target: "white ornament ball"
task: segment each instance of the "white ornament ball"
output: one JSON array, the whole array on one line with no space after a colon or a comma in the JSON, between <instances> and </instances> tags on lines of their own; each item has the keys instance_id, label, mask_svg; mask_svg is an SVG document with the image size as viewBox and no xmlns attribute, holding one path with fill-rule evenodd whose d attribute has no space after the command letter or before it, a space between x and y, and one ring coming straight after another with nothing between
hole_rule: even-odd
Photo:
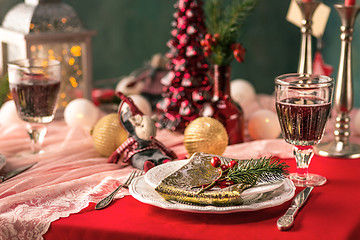
<instances>
[{"instance_id":1,"label":"white ornament ball","mask_svg":"<svg viewBox=\"0 0 360 240\"><path fill-rule=\"evenodd\" d=\"M355 132L356 135L360 135L360 111L357 111L354 117L354 121L353 125Z\"/></svg>"},{"instance_id":2,"label":"white ornament ball","mask_svg":"<svg viewBox=\"0 0 360 240\"><path fill-rule=\"evenodd\" d=\"M261 109L252 114L249 119L248 125L248 129L250 137L254 140L270 139L274 139L278 137L280 135L281 131L280 125L278 119L277 114L267 109Z\"/></svg>"},{"instance_id":3,"label":"white ornament ball","mask_svg":"<svg viewBox=\"0 0 360 240\"><path fill-rule=\"evenodd\" d=\"M0 109L0 126L7 127L14 124L20 124L24 122L19 118L17 112L14 100L9 100L2 105Z\"/></svg>"},{"instance_id":4,"label":"white ornament ball","mask_svg":"<svg viewBox=\"0 0 360 240\"><path fill-rule=\"evenodd\" d=\"M129 97L133 100L134 104L138 107L140 111L144 113L144 115L152 116L152 108L150 103L146 98L141 95L130 95L127 97Z\"/></svg>"},{"instance_id":5,"label":"white ornament ball","mask_svg":"<svg viewBox=\"0 0 360 240\"><path fill-rule=\"evenodd\" d=\"M94 126L97 121L99 117L100 113L99 109L89 100L82 98L77 98L79 99L72 100L66 107L64 111L64 118L67 125L71 127L81 127L90 129L90 128Z\"/></svg>"},{"instance_id":6,"label":"white ornament ball","mask_svg":"<svg viewBox=\"0 0 360 240\"><path fill-rule=\"evenodd\" d=\"M120 92L124 94L125 95L136 94L140 94L142 91L144 87L144 82L139 81L135 83L134 84L135 78L134 76L126 76L128 77L123 77L118 83L115 89L117 91L115 92Z\"/></svg>"},{"instance_id":7,"label":"white ornament ball","mask_svg":"<svg viewBox=\"0 0 360 240\"><path fill-rule=\"evenodd\" d=\"M254 87L249 81L242 79L236 79L231 81L230 94L232 99L236 102L242 107L250 103L256 99L256 92Z\"/></svg>"}]
</instances>

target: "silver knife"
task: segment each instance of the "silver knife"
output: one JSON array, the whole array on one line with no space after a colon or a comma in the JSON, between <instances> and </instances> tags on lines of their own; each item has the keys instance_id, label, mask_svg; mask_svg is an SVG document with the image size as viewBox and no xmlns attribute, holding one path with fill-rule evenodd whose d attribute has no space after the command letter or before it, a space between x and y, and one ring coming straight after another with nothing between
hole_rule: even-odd
<instances>
[{"instance_id":1,"label":"silver knife","mask_svg":"<svg viewBox=\"0 0 360 240\"><path fill-rule=\"evenodd\" d=\"M277 228L282 231L288 230L292 227L294 223L294 219L297 213L301 207L306 201L310 193L313 189L315 187L307 187L299 193L293 200L289 208L285 214L277 220Z\"/></svg>"},{"instance_id":2,"label":"silver knife","mask_svg":"<svg viewBox=\"0 0 360 240\"><path fill-rule=\"evenodd\" d=\"M1 183L21 173L29 169L37 163L35 162L36 163L32 163L28 165L24 166L14 170L7 173L3 176L0 176L0 183Z\"/></svg>"}]
</instances>

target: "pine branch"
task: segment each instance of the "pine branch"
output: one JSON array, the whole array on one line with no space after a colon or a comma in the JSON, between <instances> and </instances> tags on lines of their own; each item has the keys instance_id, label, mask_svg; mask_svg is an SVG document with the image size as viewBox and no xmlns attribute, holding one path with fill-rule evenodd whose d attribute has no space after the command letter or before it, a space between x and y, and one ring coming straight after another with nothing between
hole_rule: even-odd
<instances>
[{"instance_id":1,"label":"pine branch","mask_svg":"<svg viewBox=\"0 0 360 240\"><path fill-rule=\"evenodd\" d=\"M286 165L285 162L280 162L279 160L272 157L268 158L264 157L263 158L246 160L244 161L238 161L237 166L229 168L224 171L221 171L220 175L213 181L207 185L203 185L201 189L196 194L200 194L209 189L210 189L217 184L222 181L228 182L232 185L233 184L240 184L247 185L247 188L254 186L258 183L265 182L272 182L278 180L282 180L287 172L286 168L290 167Z\"/></svg>"},{"instance_id":2,"label":"pine branch","mask_svg":"<svg viewBox=\"0 0 360 240\"><path fill-rule=\"evenodd\" d=\"M226 65L230 64L233 59L231 48L230 50L232 44L236 42L240 35L243 26L246 19L249 15L255 8L259 0L233 0L225 7L222 0L208 0L205 5L206 21L207 28L209 33L213 35L217 32L220 36L220 37L217 43L213 48L213 60L215 64L220 65Z\"/></svg>"},{"instance_id":3,"label":"pine branch","mask_svg":"<svg viewBox=\"0 0 360 240\"><path fill-rule=\"evenodd\" d=\"M226 14L225 19L225 21L228 22L229 33L235 34L231 37L235 39L238 37L246 19L254 9L258 2L258 0L234 0L234 6L230 5L225 13Z\"/></svg>"},{"instance_id":4,"label":"pine branch","mask_svg":"<svg viewBox=\"0 0 360 240\"><path fill-rule=\"evenodd\" d=\"M265 157L258 159L252 159L248 161L243 164L240 163L237 167L229 169L227 176L226 175L227 180L233 181L235 183L240 183L247 184L252 186L256 184L261 178L270 178L272 177L277 178L282 175L286 172L285 168L289 167L285 163L271 157L266 159Z\"/></svg>"},{"instance_id":5,"label":"pine branch","mask_svg":"<svg viewBox=\"0 0 360 240\"><path fill-rule=\"evenodd\" d=\"M219 25L224 11L223 6L221 2L223 0L210 0L212 1L207 1L205 5L205 11L207 16L206 21L207 29L217 30L220 29ZM214 33L215 32L209 31L210 33Z\"/></svg>"}]
</instances>

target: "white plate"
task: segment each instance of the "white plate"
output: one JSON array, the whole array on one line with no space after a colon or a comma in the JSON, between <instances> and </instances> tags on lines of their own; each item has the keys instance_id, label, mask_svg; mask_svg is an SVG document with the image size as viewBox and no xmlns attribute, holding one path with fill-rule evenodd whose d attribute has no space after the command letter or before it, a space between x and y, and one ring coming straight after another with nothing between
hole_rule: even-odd
<instances>
[{"instance_id":1,"label":"white plate","mask_svg":"<svg viewBox=\"0 0 360 240\"><path fill-rule=\"evenodd\" d=\"M219 207L213 206L202 206L183 204L171 201L167 201L160 196L154 189L154 188L145 181L145 177L142 176L134 179L129 187L130 194L136 199L141 202L162 208L167 209L185 211L190 212L213 213L226 213L235 212L254 211L266 208L277 206L291 199L294 195L295 191L295 187L291 180L285 179L282 185L278 188L272 191L256 195L251 195L247 197L254 197L251 202L236 206Z\"/></svg>"},{"instance_id":2,"label":"white plate","mask_svg":"<svg viewBox=\"0 0 360 240\"><path fill-rule=\"evenodd\" d=\"M179 161L174 161L159 165L151 169L146 173L144 178L147 184L153 188L154 189L159 185L161 181L174 172L178 170L187 163L190 161L188 160L177 160ZM250 195L259 194L272 191L278 188L283 184L285 180L280 180L282 181L277 181L269 184L265 184L257 185L248 189L244 190L241 194L241 197L245 198L243 197Z\"/></svg>"}]
</instances>

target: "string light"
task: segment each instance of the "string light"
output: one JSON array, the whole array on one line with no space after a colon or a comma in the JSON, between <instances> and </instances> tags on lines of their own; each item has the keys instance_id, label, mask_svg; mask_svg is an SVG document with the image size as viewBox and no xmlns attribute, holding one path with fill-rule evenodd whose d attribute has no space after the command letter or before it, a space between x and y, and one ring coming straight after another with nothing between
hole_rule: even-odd
<instances>
[{"instance_id":1,"label":"string light","mask_svg":"<svg viewBox=\"0 0 360 240\"><path fill-rule=\"evenodd\" d=\"M81 55L82 48L76 43L66 43L62 44L41 44L33 45L29 48L32 53L32 56L37 57L41 57L51 59L56 59L62 62L62 71L61 71L63 82L65 82L61 85L59 103L59 107L63 108L67 106L70 101L76 98L81 97L82 77L83 70L81 66ZM69 84L65 83L66 82L71 83Z\"/></svg>"}]
</instances>

